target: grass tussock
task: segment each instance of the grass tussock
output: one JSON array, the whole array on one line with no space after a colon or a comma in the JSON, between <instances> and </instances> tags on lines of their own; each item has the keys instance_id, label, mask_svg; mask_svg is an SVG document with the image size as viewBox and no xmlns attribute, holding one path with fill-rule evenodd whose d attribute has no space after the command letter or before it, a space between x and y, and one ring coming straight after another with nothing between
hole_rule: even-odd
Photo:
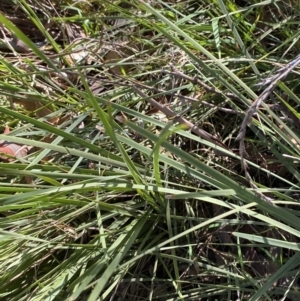
<instances>
[{"instance_id":1,"label":"grass tussock","mask_svg":"<svg viewBox=\"0 0 300 301\"><path fill-rule=\"evenodd\" d=\"M63 300L148 300L152 301L191 300L299 300L299 239L300 235L299 200L300 187L299 160L300 151L299 84L299 1L94 1L2 0L0 4L0 75L2 131L0 170L0 300L14 301Z\"/></svg>"}]
</instances>

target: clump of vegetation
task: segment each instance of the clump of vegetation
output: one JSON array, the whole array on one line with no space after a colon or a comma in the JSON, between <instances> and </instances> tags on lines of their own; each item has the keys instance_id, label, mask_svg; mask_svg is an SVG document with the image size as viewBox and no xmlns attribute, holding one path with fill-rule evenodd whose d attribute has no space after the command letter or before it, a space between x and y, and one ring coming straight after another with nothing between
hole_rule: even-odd
<instances>
[{"instance_id":1,"label":"clump of vegetation","mask_svg":"<svg viewBox=\"0 0 300 301\"><path fill-rule=\"evenodd\" d=\"M0 299L12 301L65 300L157 300L299 300L299 251L300 221L298 212L300 184L299 164L300 144L298 57L299 49L299 3L295 1L142 1L66 1L2 0L0 4L0 74L2 127L0 171L1 249Z\"/></svg>"}]
</instances>

